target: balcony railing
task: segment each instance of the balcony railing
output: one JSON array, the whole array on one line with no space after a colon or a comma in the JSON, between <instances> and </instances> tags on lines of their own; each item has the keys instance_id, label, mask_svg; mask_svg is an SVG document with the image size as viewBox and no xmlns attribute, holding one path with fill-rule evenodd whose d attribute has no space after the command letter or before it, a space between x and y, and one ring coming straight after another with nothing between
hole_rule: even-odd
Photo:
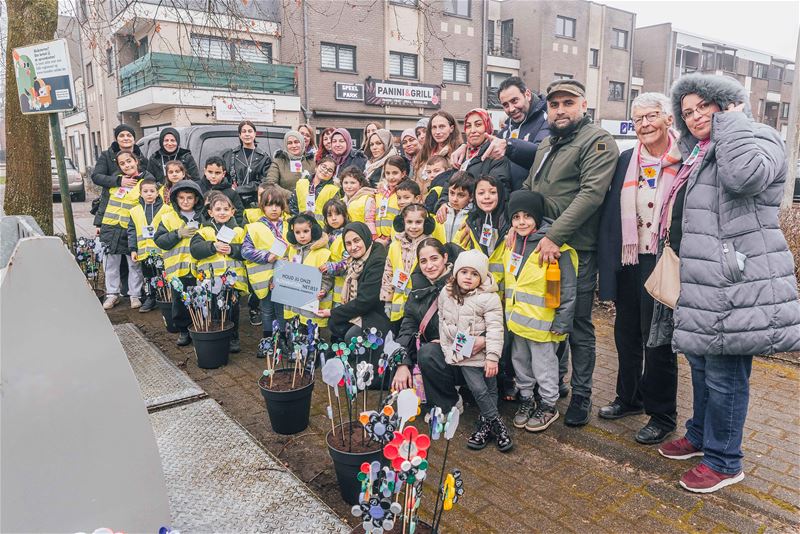
<instances>
[{"instance_id":1,"label":"balcony railing","mask_svg":"<svg viewBox=\"0 0 800 534\"><path fill-rule=\"evenodd\" d=\"M124 96L149 87L178 87L226 89L232 91L240 91L264 93L296 94L296 67L291 65L224 60L155 52L151 52L119 69L120 96Z\"/></svg>"},{"instance_id":2,"label":"balcony railing","mask_svg":"<svg viewBox=\"0 0 800 534\"><path fill-rule=\"evenodd\" d=\"M488 55L514 59L520 59L519 48L519 38L512 38L506 39L501 39L501 44L499 47L495 46L489 46Z\"/></svg>"}]
</instances>

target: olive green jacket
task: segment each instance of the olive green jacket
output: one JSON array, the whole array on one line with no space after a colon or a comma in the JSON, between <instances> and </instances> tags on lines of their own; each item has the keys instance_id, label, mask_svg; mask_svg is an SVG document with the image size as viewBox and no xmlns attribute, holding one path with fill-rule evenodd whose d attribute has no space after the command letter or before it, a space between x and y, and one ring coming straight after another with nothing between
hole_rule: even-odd
<instances>
[{"instance_id":1,"label":"olive green jacket","mask_svg":"<svg viewBox=\"0 0 800 534\"><path fill-rule=\"evenodd\" d=\"M584 117L576 131L562 138L551 135L540 143L532 166L524 187L540 193L546 198L544 216L555 220L545 235L559 247L565 243L580 251L593 251L597 249L600 209L613 177L619 153L616 143L610 134Z\"/></svg>"},{"instance_id":2,"label":"olive green jacket","mask_svg":"<svg viewBox=\"0 0 800 534\"><path fill-rule=\"evenodd\" d=\"M295 187L297 182L302 176L302 171L306 171L312 178L315 172L315 165L313 157L305 155L300 159L302 168L301 172L292 172L291 167L290 159L287 153L282 150L278 150L275 154L271 165L268 170L266 175L265 184L270 185L276 185L287 191L290 195L295 193Z\"/></svg>"}]
</instances>

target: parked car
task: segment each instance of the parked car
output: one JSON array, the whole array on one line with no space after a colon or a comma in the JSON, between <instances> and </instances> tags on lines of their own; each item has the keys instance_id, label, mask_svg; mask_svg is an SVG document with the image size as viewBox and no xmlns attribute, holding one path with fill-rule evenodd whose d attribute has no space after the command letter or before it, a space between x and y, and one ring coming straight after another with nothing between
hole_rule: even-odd
<instances>
[{"instance_id":1,"label":"parked car","mask_svg":"<svg viewBox=\"0 0 800 534\"><path fill-rule=\"evenodd\" d=\"M236 125L199 125L197 126L181 127L177 128L181 138L180 146L190 150L202 174L203 164L210 156L220 156L229 149L239 146L238 130ZM283 137L289 128L259 126L256 141L258 147L271 156L279 149L283 148ZM159 133L153 133L141 138L137 143L144 155L148 158L159 149Z\"/></svg>"},{"instance_id":2,"label":"parked car","mask_svg":"<svg viewBox=\"0 0 800 534\"><path fill-rule=\"evenodd\" d=\"M84 202L86 199L85 185L81 174L72 162L70 158L65 158L65 163L67 175L68 189L71 199L78 202ZM55 158L51 156L52 195L60 197L61 191Z\"/></svg>"}]
</instances>

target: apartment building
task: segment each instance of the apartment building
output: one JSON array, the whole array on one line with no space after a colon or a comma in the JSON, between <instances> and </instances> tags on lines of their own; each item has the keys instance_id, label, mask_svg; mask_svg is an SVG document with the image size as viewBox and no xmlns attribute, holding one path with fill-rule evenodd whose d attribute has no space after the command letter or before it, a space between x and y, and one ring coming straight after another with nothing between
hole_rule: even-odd
<instances>
[{"instance_id":1,"label":"apartment building","mask_svg":"<svg viewBox=\"0 0 800 534\"><path fill-rule=\"evenodd\" d=\"M634 52L634 73L643 79L642 90L668 93L673 82L683 74L694 72L712 73L731 76L739 80L750 93L750 102L754 119L778 129L785 139L787 135L795 65L793 60L775 55L675 29L670 23L636 28L635 38L641 42L647 42L649 46L637 47Z\"/></svg>"},{"instance_id":2,"label":"apartment building","mask_svg":"<svg viewBox=\"0 0 800 534\"><path fill-rule=\"evenodd\" d=\"M484 105L484 38L485 2L481 0L450 0L438 1L398 0L313 0L285 3L284 8L282 46L284 60L303 66L298 70L299 92L302 98L305 118L317 128L333 125L349 128L358 143L363 125L372 120L397 133L416 124L418 119L444 108L461 120L469 109Z\"/></svg>"},{"instance_id":3,"label":"apartment building","mask_svg":"<svg viewBox=\"0 0 800 534\"><path fill-rule=\"evenodd\" d=\"M604 119L619 122L629 119L629 101L639 93L641 80L632 78L635 14L593 2L573 1L532 2L524 0L489 0L487 18L487 73L486 81L489 106L497 117L501 118L500 106L496 96L496 87L508 76L517 75L523 78L532 90L543 92L550 82L558 78L573 78L585 84L590 115L600 124Z\"/></svg>"}]
</instances>

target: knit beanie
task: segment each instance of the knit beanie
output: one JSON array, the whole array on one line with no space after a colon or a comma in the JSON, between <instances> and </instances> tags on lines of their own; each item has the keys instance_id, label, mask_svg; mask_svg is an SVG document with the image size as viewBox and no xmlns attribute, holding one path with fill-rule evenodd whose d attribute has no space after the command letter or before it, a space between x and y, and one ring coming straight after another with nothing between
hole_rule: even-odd
<instances>
[{"instance_id":1,"label":"knit beanie","mask_svg":"<svg viewBox=\"0 0 800 534\"><path fill-rule=\"evenodd\" d=\"M418 128L427 128L429 123L429 118L425 117L419 119L417 123L416 122L415 130Z\"/></svg>"},{"instance_id":2,"label":"knit beanie","mask_svg":"<svg viewBox=\"0 0 800 534\"><path fill-rule=\"evenodd\" d=\"M454 277L460 269L467 267L473 268L474 270L478 272L482 282L485 280L489 273L489 269L488 265L489 261L488 257L479 249L473 249L459 254L455 261L453 269Z\"/></svg>"},{"instance_id":3,"label":"knit beanie","mask_svg":"<svg viewBox=\"0 0 800 534\"><path fill-rule=\"evenodd\" d=\"M125 124L119 124L119 125L115 127L113 132L115 140L119 135L120 133L124 132L128 132L133 136L135 137L135 133L134 129L130 126Z\"/></svg>"},{"instance_id":4,"label":"knit beanie","mask_svg":"<svg viewBox=\"0 0 800 534\"><path fill-rule=\"evenodd\" d=\"M358 221L355 222L351 222L346 225L343 231L343 241L345 238L347 233L352 231L358 235L364 242L366 248L369 248L373 243L371 231L365 223Z\"/></svg>"},{"instance_id":5,"label":"knit beanie","mask_svg":"<svg viewBox=\"0 0 800 534\"><path fill-rule=\"evenodd\" d=\"M511 194L508 207L508 213L509 217L513 218L514 214L521 211L533 217L535 221L537 229L540 228L542 219L544 214L544 197L539 193L528 190L517 190Z\"/></svg>"}]
</instances>

